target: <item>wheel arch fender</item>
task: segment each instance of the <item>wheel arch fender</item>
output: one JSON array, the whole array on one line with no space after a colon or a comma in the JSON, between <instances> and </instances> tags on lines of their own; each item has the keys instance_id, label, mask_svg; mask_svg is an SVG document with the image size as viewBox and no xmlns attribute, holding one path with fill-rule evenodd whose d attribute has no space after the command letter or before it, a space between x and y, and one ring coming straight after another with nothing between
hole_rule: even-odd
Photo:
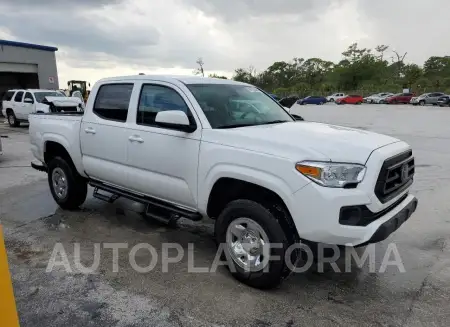
<instances>
[{"instance_id":1,"label":"wheel arch fender","mask_svg":"<svg viewBox=\"0 0 450 327\"><path fill-rule=\"evenodd\" d=\"M287 209L291 212L291 208L290 197L293 192L288 183L279 177L267 171L259 170L254 167L247 167L228 164L218 164L210 169L203 182L199 182L205 187L199 189L198 209L202 214L207 215L207 211L211 193L216 183L220 180L225 178L232 179L253 184L266 189L276 194L284 203Z\"/></svg>"},{"instance_id":2,"label":"wheel arch fender","mask_svg":"<svg viewBox=\"0 0 450 327\"><path fill-rule=\"evenodd\" d=\"M74 146L63 136L59 134L48 133L44 134L42 142L43 146L43 156L46 160L46 154L51 147L58 146L65 150L69 158L80 175L84 177L88 177L84 172L82 162L81 153L73 150Z\"/></svg>"}]
</instances>

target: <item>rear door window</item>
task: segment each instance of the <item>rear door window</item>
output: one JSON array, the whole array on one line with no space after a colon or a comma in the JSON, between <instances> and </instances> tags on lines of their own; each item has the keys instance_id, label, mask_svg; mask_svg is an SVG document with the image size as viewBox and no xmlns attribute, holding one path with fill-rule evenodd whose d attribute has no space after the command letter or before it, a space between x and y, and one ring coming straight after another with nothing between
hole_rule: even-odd
<instances>
[{"instance_id":1,"label":"rear door window","mask_svg":"<svg viewBox=\"0 0 450 327\"><path fill-rule=\"evenodd\" d=\"M23 94L25 93L22 91L18 91L20 92L17 92L14 98L14 102L22 102Z\"/></svg>"},{"instance_id":2,"label":"rear door window","mask_svg":"<svg viewBox=\"0 0 450 327\"><path fill-rule=\"evenodd\" d=\"M11 101L14 95L15 91L7 91L4 95L2 100L5 101Z\"/></svg>"},{"instance_id":3,"label":"rear door window","mask_svg":"<svg viewBox=\"0 0 450 327\"><path fill-rule=\"evenodd\" d=\"M101 118L121 122L126 122L129 106L131 96L134 84L130 83L118 83L116 84L106 84L102 85L97 93L94 105L93 112Z\"/></svg>"}]
</instances>

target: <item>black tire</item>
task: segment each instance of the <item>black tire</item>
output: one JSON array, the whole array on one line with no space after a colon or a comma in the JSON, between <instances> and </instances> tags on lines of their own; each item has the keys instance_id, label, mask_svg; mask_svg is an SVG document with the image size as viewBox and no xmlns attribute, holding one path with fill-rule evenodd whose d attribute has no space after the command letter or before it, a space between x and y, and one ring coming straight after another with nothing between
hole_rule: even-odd
<instances>
[{"instance_id":1,"label":"black tire","mask_svg":"<svg viewBox=\"0 0 450 327\"><path fill-rule=\"evenodd\" d=\"M18 127L20 126L20 122L17 119L13 111L14 110L9 109L8 111L7 109L7 118L8 122L11 127Z\"/></svg>"},{"instance_id":2,"label":"black tire","mask_svg":"<svg viewBox=\"0 0 450 327\"><path fill-rule=\"evenodd\" d=\"M420 106L425 106L425 101L423 100L422 99L419 103Z\"/></svg>"},{"instance_id":3,"label":"black tire","mask_svg":"<svg viewBox=\"0 0 450 327\"><path fill-rule=\"evenodd\" d=\"M318 105L323 105L325 103L321 101L321 102L318 103Z\"/></svg>"},{"instance_id":4,"label":"black tire","mask_svg":"<svg viewBox=\"0 0 450 327\"><path fill-rule=\"evenodd\" d=\"M334 98L332 98L328 101L332 102L335 102Z\"/></svg>"},{"instance_id":5,"label":"black tire","mask_svg":"<svg viewBox=\"0 0 450 327\"><path fill-rule=\"evenodd\" d=\"M48 181L51 192L54 199L61 208L67 210L74 210L78 209L80 205L84 203L87 195L87 181L81 176L80 176L71 162L62 157L53 157L48 164ZM53 175L56 169L63 172L65 176L67 191L63 195L58 195L53 182Z\"/></svg>"},{"instance_id":6,"label":"black tire","mask_svg":"<svg viewBox=\"0 0 450 327\"><path fill-rule=\"evenodd\" d=\"M239 218L245 217L250 219L259 224L267 235L270 244L282 244L281 248L271 248L271 256L280 256L281 260L273 260L268 262L268 268L257 271L247 271L230 258L228 264L233 266L228 267L232 275L241 282L255 288L262 289L268 289L273 288L280 284L291 272L286 263L285 258L286 252L290 245L294 243L297 238L286 228L281 227L287 224L286 215L287 213L277 205L267 208L256 202L249 200L236 200L229 203L218 217L215 223L215 233L217 244L223 244L226 252L227 250L226 237L228 226L234 221ZM293 251L291 257L291 262L295 263L298 256L297 252Z\"/></svg>"}]
</instances>

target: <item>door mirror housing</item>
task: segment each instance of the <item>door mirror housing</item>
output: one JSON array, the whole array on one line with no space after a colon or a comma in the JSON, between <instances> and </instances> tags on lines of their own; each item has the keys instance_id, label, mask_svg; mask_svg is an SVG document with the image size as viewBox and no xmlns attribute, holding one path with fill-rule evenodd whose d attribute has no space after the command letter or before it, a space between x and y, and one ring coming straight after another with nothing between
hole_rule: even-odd
<instances>
[{"instance_id":1,"label":"door mirror housing","mask_svg":"<svg viewBox=\"0 0 450 327\"><path fill-rule=\"evenodd\" d=\"M184 111L178 110L167 110L158 112L155 118L155 123L159 126L182 131L189 133L191 133L196 130L196 126L190 125L189 119L187 115Z\"/></svg>"},{"instance_id":2,"label":"door mirror housing","mask_svg":"<svg viewBox=\"0 0 450 327\"><path fill-rule=\"evenodd\" d=\"M33 99L27 98L25 98L23 102L25 103L32 104L34 103Z\"/></svg>"},{"instance_id":3,"label":"door mirror housing","mask_svg":"<svg viewBox=\"0 0 450 327\"><path fill-rule=\"evenodd\" d=\"M290 115L297 121L304 121L304 118L298 115L294 114Z\"/></svg>"}]
</instances>

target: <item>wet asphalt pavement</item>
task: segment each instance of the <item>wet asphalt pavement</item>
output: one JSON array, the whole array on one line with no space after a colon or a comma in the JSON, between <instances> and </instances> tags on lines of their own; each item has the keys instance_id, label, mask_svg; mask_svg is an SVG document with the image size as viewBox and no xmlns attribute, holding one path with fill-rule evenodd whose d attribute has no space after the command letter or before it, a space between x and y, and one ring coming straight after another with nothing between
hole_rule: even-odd
<instances>
[{"instance_id":1,"label":"wet asphalt pavement","mask_svg":"<svg viewBox=\"0 0 450 327\"><path fill-rule=\"evenodd\" d=\"M133 270L129 261L129 251L137 243L150 243L161 257L163 242L180 243L187 254L189 243L194 244L193 253L195 267L210 267L216 254L211 221L195 223L182 220L175 228L145 221L138 213L141 207L122 199L110 206L90 197L80 212L65 212L57 208L50 195L45 174L31 169L29 163L32 157L29 151L27 128L12 129L0 123L4 154L0 159L0 218L3 225L21 326L45 327L50 326L115 326L119 327L142 326L250 326L255 327L284 326L448 326L450 319L450 152L450 108L372 105L350 106L299 106L293 110L308 120L332 123L389 134L411 143L416 159L416 177L412 192L420 199L417 211L396 233L375 247L376 271L371 272L367 263L361 268L355 267L349 273L338 273L328 270L324 273L310 272L291 276L276 290L264 291L252 289L234 280L222 266L214 273L188 273L188 255L178 263L169 265L169 273L163 273L160 262L150 273L140 273ZM128 250L120 250L117 260L118 272L114 271L112 250L100 246L100 263L94 274L84 274L73 268L78 256L86 267L93 263L95 243L127 243ZM46 269L56 243L61 243L65 250L72 273L60 266L47 273ZM385 272L379 272L389 244L395 244L405 270L402 274L396 265L388 267ZM144 267L151 262L147 251L143 250L136 253L136 263ZM74 243L80 244L80 256L75 255Z\"/></svg>"}]
</instances>

